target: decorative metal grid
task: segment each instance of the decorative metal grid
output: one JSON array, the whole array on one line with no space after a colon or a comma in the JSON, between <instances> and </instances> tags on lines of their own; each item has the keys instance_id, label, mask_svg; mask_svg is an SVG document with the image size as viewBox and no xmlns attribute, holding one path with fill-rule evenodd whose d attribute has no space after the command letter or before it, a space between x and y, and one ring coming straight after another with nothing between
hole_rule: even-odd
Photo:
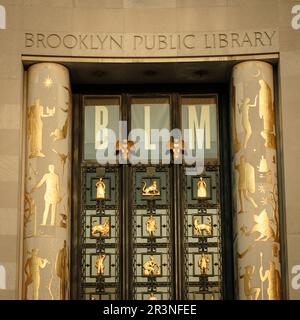
<instances>
[{"instance_id":1,"label":"decorative metal grid","mask_svg":"<svg viewBox=\"0 0 300 320\"><path fill-rule=\"evenodd\" d=\"M137 167L132 167L132 177L133 193L131 207L132 217L132 269L133 276L132 281L132 297L136 300L165 300L172 299L174 295L172 280L172 262L171 219L171 206L172 204L170 190L170 168L166 166L147 167ZM157 189L161 193L158 195L143 195L143 187L149 186L153 185L154 180L157 184Z\"/></svg>"},{"instance_id":2,"label":"decorative metal grid","mask_svg":"<svg viewBox=\"0 0 300 320\"><path fill-rule=\"evenodd\" d=\"M219 164L207 164L202 175L200 176L184 175L184 166L182 170L183 184L185 188L183 193L184 201L184 246L185 268L185 299L192 300L217 300L222 299L222 262L221 229L220 187ZM197 192L197 185L201 176L202 177L206 185L206 197L198 197Z\"/></svg>"},{"instance_id":3,"label":"decorative metal grid","mask_svg":"<svg viewBox=\"0 0 300 320\"><path fill-rule=\"evenodd\" d=\"M120 288L119 237L119 167L100 168L94 165L86 164L82 164L81 171L81 237L81 298L87 300L114 300L120 298ZM100 177L101 176L105 185L105 198L100 200L96 199L96 184Z\"/></svg>"}]
</instances>

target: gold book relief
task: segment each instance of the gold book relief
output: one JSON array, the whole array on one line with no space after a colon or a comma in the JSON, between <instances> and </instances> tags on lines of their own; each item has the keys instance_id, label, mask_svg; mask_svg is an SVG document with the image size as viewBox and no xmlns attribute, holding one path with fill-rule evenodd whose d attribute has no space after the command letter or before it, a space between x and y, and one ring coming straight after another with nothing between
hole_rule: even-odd
<instances>
[{"instance_id":1,"label":"gold book relief","mask_svg":"<svg viewBox=\"0 0 300 320\"><path fill-rule=\"evenodd\" d=\"M24 299L27 300L28 294L28 288L31 284L32 286L32 290L33 294L32 296L33 300L37 300L39 299L40 277L40 269L44 269L49 262L45 257L45 259L38 256L38 249L33 248L31 252L27 253L31 255L26 261L24 269L26 278L25 283L25 294Z\"/></svg>"},{"instance_id":2,"label":"gold book relief","mask_svg":"<svg viewBox=\"0 0 300 320\"><path fill-rule=\"evenodd\" d=\"M96 199L98 200L105 199L105 191L106 187L102 177L100 177L98 181L96 183Z\"/></svg>"},{"instance_id":3,"label":"gold book relief","mask_svg":"<svg viewBox=\"0 0 300 320\"><path fill-rule=\"evenodd\" d=\"M49 211L51 205L51 220L50 225L53 226L55 225L55 221L57 204L61 201L59 176L55 173L55 166L51 164L48 168L49 169L49 173L44 174L44 175L40 181L36 186L32 188L31 193L36 191L39 188L45 183L46 185L46 190L44 196L45 208L44 208L42 224L41 225L45 226L47 222Z\"/></svg>"},{"instance_id":4,"label":"gold book relief","mask_svg":"<svg viewBox=\"0 0 300 320\"><path fill-rule=\"evenodd\" d=\"M104 261L106 257L106 255L104 254L100 255L98 255L96 259L95 266L97 270L97 275L103 275L104 273Z\"/></svg>"},{"instance_id":5,"label":"gold book relief","mask_svg":"<svg viewBox=\"0 0 300 320\"><path fill-rule=\"evenodd\" d=\"M99 233L101 237L102 236L107 236L109 233L110 227L108 219L107 218L103 224L98 224L93 226L92 229L92 235L95 236Z\"/></svg>"},{"instance_id":6,"label":"gold book relief","mask_svg":"<svg viewBox=\"0 0 300 320\"><path fill-rule=\"evenodd\" d=\"M160 275L160 267L153 256L150 256L148 260L144 263L143 267L144 269L144 275L147 276L153 276Z\"/></svg>"},{"instance_id":7,"label":"gold book relief","mask_svg":"<svg viewBox=\"0 0 300 320\"><path fill-rule=\"evenodd\" d=\"M207 187L205 182L203 178L204 177L200 177L198 182L197 185L197 197L200 198L206 198L207 196Z\"/></svg>"},{"instance_id":8,"label":"gold book relief","mask_svg":"<svg viewBox=\"0 0 300 320\"><path fill-rule=\"evenodd\" d=\"M280 278L280 274L278 270L276 268L275 262L273 261L269 261L269 269L266 270L264 274L263 269L263 254L261 251L260 256L261 260L260 273L260 277L262 288L265 281L269 282L268 283L268 287L267 289L268 299L271 300L280 300L281 293L280 282L281 282ZM263 295L261 299L264 299Z\"/></svg>"},{"instance_id":9,"label":"gold book relief","mask_svg":"<svg viewBox=\"0 0 300 320\"><path fill-rule=\"evenodd\" d=\"M58 275L60 286L60 300L66 300L67 298L68 278L68 260L67 247L66 240L64 240L64 245L62 249L60 249L57 255L55 265L55 270L57 277Z\"/></svg>"},{"instance_id":10,"label":"gold book relief","mask_svg":"<svg viewBox=\"0 0 300 320\"><path fill-rule=\"evenodd\" d=\"M143 196L158 196L160 195L160 191L158 190L157 181L155 180L153 180L152 184L148 187L147 188L147 184L144 180L143 182L142 193Z\"/></svg>"},{"instance_id":11,"label":"gold book relief","mask_svg":"<svg viewBox=\"0 0 300 320\"><path fill-rule=\"evenodd\" d=\"M259 96L259 115L260 119L263 119L263 131L261 131L261 135L265 141L265 147L276 149L275 130L275 118L273 102L272 93L270 86L266 82L266 81L261 79L259 82L260 87Z\"/></svg>"},{"instance_id":12,"label":"gold book relief","mask_svg":"<svg viewBox=\"0 0 300 320\"><path fill-rule=\"evenodd\" d=\"M252 277L254 274L255 270L255 266L246 265L248 266L244 267L244 274L242 275L240 275L240 279L243 279L244 290L244 294L245 294L247 300L258 300L258 299L260 292L260 288L252 287L251 284Z\"/></svg>"},{"instance_id":13,"label":"gold book relief","mask_svg":"<svg viewBox=\"0 0 300 320\"><path fill-rule=\"evenodd\" d=\"M252 197L249 195L255 193L255 171L253 166L245 160L245 156L241 155L243 156L240 156L240 163L236 165L235 166L235 170L237 170L239 174L238 183L238 192L240 204L240 209L238 213L240 213L245 212L244 207L244 199L248 200L253 206L254 208L258 207L256 203Z\"/></svg>"},{"instance_id":14,"label":"gold book relief","mask_svg":"<svg viewBox=\"0 0 300 320\"><path fill-rule=\"evenodd\" d=\"M206 234L207 235L211 235L212 233L211 218L209 217L208 216L207 221L209 223L201 223L198 219L194 218L194 223L193 223L196 234L200 235L204 235L204 231Z\"/></svg>"},{"instance_id":15,"label":"gold book relief","mask_svg":"<svg viewBox=\"0 0 300 320\"><path fill-rule=\"evenodd\" d=\"M256 96L253 104L251 104L251 99L248 97L242 98L240 104L238 104L238 108L240 115L241 113L242 121L242 126L244 130L245 136L243 145L245 149L247 148L247 144L252 134L252 129L251 124L249 118L249 109L257 106L257 100L258 96Z\"/></svg>"},{"instance_id":16,"label":"gold book relief","mask_svg":"<svg viewBox=\"0 0 300 320\"><path fill-rule=\"evenodd\" d=\"M208 271L210 266L210 259L208 255L202 254L201 254L198 261L198 266L200 270L200 273L203 275L207 274Z\"/></svg>"},{"instance_id":17,"label":"gold book relief","mask_svg":"<svg viewBox=\"0 0 300 320\"><path fill-rule=\"evenodd\" d=\"M255 233L256 232L260 233L259 237L254 240L256 241L266 241L272 238L274 241L275 237L275 233L271 226L270 225L270 220L267 212L264 208L259 215L253 215L255 223L249 234Z\"/></svg>"},{"instance_id":18,"label":"gold book relief","mask_svg":"<svg viewBox=\"0 0 300 320\"><path fill-rule=\"evenodd\" d=\"M146 223L146 230L150 237L153 237L156 230L156 220L151 214L150 217L147 218Z\"/></svg>"},{"instance_id":19,"label":"gold book relief","mask_svg":"<svg viewBox=\"0 0 300 320\"><path fill-rule=\"evenodd\" d=\"M44 107L40 103L40 99L36 99L34 105L29 107L28 116L28 139L30 146L30 151L29 158L42 157L46 157L42 151L43 147L43 122L42 118L53 117L55 113L55 107L51 108L47 107L46 109L46 113L44 113Z\"/></svg>"}]
</instances>

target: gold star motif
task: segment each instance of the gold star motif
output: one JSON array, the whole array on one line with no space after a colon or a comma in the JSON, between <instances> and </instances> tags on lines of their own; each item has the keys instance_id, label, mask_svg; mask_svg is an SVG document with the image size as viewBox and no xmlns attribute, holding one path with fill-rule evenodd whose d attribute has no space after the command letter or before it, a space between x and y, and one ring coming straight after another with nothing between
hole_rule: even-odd
<instances>
[{"instance_id":1,"label":"gold star motif","mask_svg":"<svg viewBox=\"0 0 300 320\"><path fill-rule=\"evenodd\" d=\"M51 77L49 76L45 79L44 84L44 85L46 88L50 88L53 84L53 81Z\"/></svg>"},{"instance_id":2,"label":"gold star motif","mask_svg":"<svg viewBox=\"0 0 300 320\"><path fill-rule=\"evenodd\" d=\"M267 205L268 203L268 198L267 197L263 197L261 201L261 202L263 205Z\"/></svg>"},{"instance_id":3,"label":"gold star motif","mask_svg":"<svg viewBox=\"0 0 300 320\"><path fill-rule=\"evenodd\" d=\"M263 185L261 183L258 187L259 192L261 193L265 193L265 189Z\"/></svg>"}]
</instances>

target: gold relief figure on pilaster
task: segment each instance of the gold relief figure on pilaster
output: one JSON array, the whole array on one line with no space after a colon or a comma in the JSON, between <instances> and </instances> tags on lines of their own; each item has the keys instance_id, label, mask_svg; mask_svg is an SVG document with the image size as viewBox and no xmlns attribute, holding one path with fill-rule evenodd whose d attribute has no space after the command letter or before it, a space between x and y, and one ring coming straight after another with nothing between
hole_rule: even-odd
<instances>
[{"instance_id":1,"label":"gold relief figure on pilaster","mask_svg":"<svg viewBox=\"0 0 300 320\"><path fill-rule=\"evenodd\" d=\"M264 208L259 215L255 215L253 216L254 218L255 224L252 228L249 234L251 234L257 232L260 234L255 240L256 241L266 241L270 239L275 239L275 233L270 224L270 220L267 212Z\"/></svg>"},{"instance_id":2,"label":"gold relief figure on pilaster","mask_svg":"<svg viewBox=\"0 0 300 320\"><path fill-rule=\"evenodd\" d=\"M246 161L245 156L241 155L240 158L240 163L236 165L235 166L235 170L237 170L239 174L238 183L238 193L239 197L240 207L239 213L245 212L244 207L244 199L248 200L253 206L254 208L258 207L256 203L252 197L249 195L255 193L255 172L254 168L251 164Z\"/></svg>"},{"instance_id":3,"label":"gold relief figure on pilaster","mask_svg":"<svg viewBox=\"0 0 300 320\"><path fill-rule=\"evenodd\" d=\"M42 157L46 157L42 151L43 145L43 122L42 118L53 117L55 113L55 107L51 108L47 107L46 109L46 113L44 113L44 107L40 103L40 99L36 99L34 105L29 107L28 116L28 139L30 147L30 151L29 158Z\"/></svg>"},{"instance_id":4,"label":"gold relief figure on pilaster","mask_svg":"<svg viewBox=\"0 0 300 320\"><path fill-rule=\"evenodd\" d=\"M44 196L45 208L44 208L42 224L40 224L44 226L46 225L49 212L51 205L51 220L50 225L53 226L55 225L55 219L57 204L61 201L59 176L55 173L55 166L51 164L48 166L49 173L44 174L44 175L38 184L34 187L33 188L31 192L34 192L39 188L45 183L46 185L46 190Z\"/></svg>"},{"instance_id":5,"label":"gold relief figure on pilaster","mask_svg":"<svg viewBox=\"0 0 300 320\"><path fill-rule=\"evenodd\" d=\"M61 217L61 219L59 223L59 227L63 228L67 228L67 222L68 224L67 217L67 212L65 206L64 207L64 211L63 211L59 214Z\"/></svg>"},{"instance_id":6,"label":"gold relief figure on pilaster","mask_svg":"<svg viewBox=\"0 0 300 320\"><path fill-rule=\"evenodd\" d=\"M146 230L150 237L153 237L156 230L157 229L156 224L156 219L151 215L147 218L146 223Z\"/></svg>"},{"instance_id":7,"label":"gold relief figure on pilaster","mask_svg":"<svg viewBox=\"0 0 300 320\"><path fill-rule=\"evenodd\" d=\"M161 272L159 264L158 264L153 256L150 256L148 260L143 264L144 274L146 276L155 276L160 275Z\"/></svg>"},{"instance_id":8,"label":"gold relief figure on pilaster","mask_svg":"<svg viewBox=\"0 0 300 320\"><path fill-rule=\"evenodd\" d=\"M270 87L265 80L262 79L258 81L260 86L259 97L259 115L260 119L263 119L263 131L261 131L261 135L265 141L265 147L275 149L276 145L275 132L275 118L273 102L272 92Z\"/></svg>"},{"instance_id":9,"label":"gold relief figure on pilaster","mask_svg":"<svg viewBox=\"0 0 300 320\"><path fill-rule=\"evenodd\" d=\"M197 184L197 197L200 198L206 198L207 196L207 187L205 182L202 176L199 179L199 180Z\"/></svg>"},{"instance_id":10,"label":"gold relief figure on pilaster","mask_svg":"<svg viewBox=\"0 0 300 320\"><path fill-rule=\"evenodd\" d=\"M201 254L198 261L198 266L200 270L200 273L203 275L207 274L208 271L210 267L210 259L208 255L202 254Z\"/></svg>"},{"instance_id":11,"label":"gold relief figure on pilaster","mask_svg":"<svg viewBox=\"0 0 300 320\"><path fill-rule=\"evenodd\" d=\"M240 115L241 113L242 121L242 126L244 130L245 136L243 145L245 149L247 148L247 144L252 134L252 129L251 124L249 118L249 108L253 108L257 106L257 100L258 96L256 96L253 104L251 104L251 99L248 97L242 98L240 104L238 104L238 108Z\"/></svg>"},{"instance_id":12,"label":"gold relief figure on pilaster","mask_svg":"<svg viewBox=\"0 0 300 320\"><path fill-rule=\"evenodd\" d=\"M104 273L105 268L104 265L104 261L106 257L106 255L104 254L100 254L102 255L98 255L96 259L95 266L97 270L97 275L103 275Z\"/></svg>"},{"instance_id":13,"label":"gold relief figure on pilaster","mask_svg":"<svg viewBox=\"0 0 300 320\"><path fill-rule=\"evenodd\" d=\"M64 168L69 155L69 154L60 153L54 149L52 149L53 152L57 154L61 162L62 168L62 172L64 175Z\"/></svg>"},{"instance_id":14,"label":"gold relief figure on pilaster","mask_svg":"<svg viewBox=\"0 0 300 320\"><path fill-rule=\"evenodd\" d=\"M26 192L25 191L24 200L24 226L26 226L30 221L31 217L35 214L36 210L36 207L35 200L31 197L30 193Z\"/></svg>"},{"instance_id":15,"label":"gold relief figure on pilaster","mask_svg":"<svg viewBox=\"0 0 300 320\"><path fill-rule=\"evenodd\" d=\"M68 126L69 120L70 119L66 118L65 122L62 128L57 128L53 131L50 133L50 137L54 137L53 140L54 142L60 140L66 139L68 130Z\"/></svg>"},{"instance_id":16,"label":"gold relief figure on pilaster","mask_svg":"<svg viewBox=\"0 0 300 320\"><path fill-rule=\"evenodd\" d=\"M105 193L106 187L102 177L100 177L98 181L96 183L96 199L99 200L105 199Z\"/></svg>"},{"instance_id":17,"label":"gold relief figure on pilaster","mask_svg":"<svg viewBox=\"0 0 300 320\"><path fill-rule=\"evenodd\" d=\"M254 274L255 270L255 266L253 265L246 265L248 266L244 267L244 274L242 275L240 275L240 279L243 279L244 293L246 297L247 300L258 300L258 299L260 292L260 288L252 287L251 284L252 277Z\"/></svg>"},{"instance_id":18,"label":"gold relief figure on pilaster","mask_svg":"<svg viewBox=\"0 0 300 320\"><path fill-rule=\"evenodd\" d=\"M107 236L109 233L110 228L109 221L107 218L103 224L98 224L93 226L92 229L92 235L95 236L99 233L101 237L102 236Z\"/></svg>"},{"instance_id":19,"label":"gold relief figure on pilaster","mask_svg":"<svg viewBox=\"0 0 300 320\"><path fill-rule=\"evenodd\" d=\"M268 166L267 159L263 156L261 156L259 164L259 166L257 166L259 174L260 177L262 178L271 173L271 172Z\"/></svg>"},{"instance_id":20,"label":"gold relief figure on pilaster","mask_svg":"<svg viewBox=\"0 0 300 320\"><path fill-rule=\"evenodd\" d=\"M160 192L158 188L157 181L155 180L153 180L151 185L147 187L147 183L144 181L143 180L142 195L145 196L159 196L160 194Z\"/></svg>"},{"instance_id":21,"label":"gold relief figure on pilaster","mask_svg":"<svg viewBox=\"0 0 300 320\"><path fill-rule=\"evenodd\" d=\"M39 299L40 277L40 269L44 269L49 262L46 258L42 258L38 256L38 249L33 248L31 252L27 253L31 255L30 256L26 261L24 269L26 278L25 281L25 295L24 299L27 300L28 294L28 288L31 284L32 285L33 295L32 297L34 301Z\"/></svg>"},{"instance_id":22,"label":"gold relief figure on pilaster","mask_svg":"<svg viewBox=\"0 0 300 320\"><path fill-rule=\"evenodd\" d=\"M207 223L202 223L196 218L195 217L193 221L194 228L196 232L196 234L201 235L203 236L205 231L206 235L211 235L212 233L211 219L209 216L207 219Z\"/></svg>"},{"instance_id":23,"label":"gold relief figure on pilaster","mask_svg":"<svg viewBox=\"0 0 300 320\"><path fill-rule=\"evenodd\" d=\"M232 83L231 91L232 95L232 119L233 125L232 129L233 143L233 152L236 153L242 148L242 144L238 141L237 129L236 122L236 88L233 84L233 80Z\"/></svg>"},{"instance_id":24,"label":"gold relief figure on pilaster","mask_svg":"<svg viewBox=\"0 0 300 320\"><path fill-rule=\"evenodd\" d=\"M68 278L68 257L66 240L64 240L64 245L59 251L56 258L55 267L55 271L60 281L60 300L66 300L67 298Z\"/></svg>"},{"instance_id":25,"label":"gold relief figure on pilaster","mask_svg":"<svg viewBox=\"0 0 300 320\"><path fill-rule=\"evenodd\" d=\"M280 279L280 274L276 267L275 262L273 261L269 261L269 269L266 270L264 274L263 269L263 254L261 251L260 256L261 259L260 274L261 285L263 289L263 283L268 280L268 285L267 292L269 301L270 300L280 300L281 293L279 292L281 291L280 284L281 280Z\"/></svg>"}]
</instances>

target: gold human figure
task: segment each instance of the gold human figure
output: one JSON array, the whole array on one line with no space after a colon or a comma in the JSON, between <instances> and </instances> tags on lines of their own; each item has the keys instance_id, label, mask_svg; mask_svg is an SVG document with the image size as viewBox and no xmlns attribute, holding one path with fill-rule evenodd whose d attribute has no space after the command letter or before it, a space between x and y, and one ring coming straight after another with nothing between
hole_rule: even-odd
<instances>
[{"instance_id":1,"label":"gold human figure","mask_svg":"<svg viewBox=\"0 0 300 320\"><path fill-rule=\"evenodd\" d=\"M121 159L123 160L127 160L128 158L129 152L134 149L135 142L134 144L134 142L130 140L124 139L124 140L120 142L119 139L116 143L116 150L121 153Z\"/></svg>"},{"instance_id":2,"label":"gold human figure","mask_svg":"<svg viewBox=\"0 0 300 320\"><path fill-rule=\"evenodd\" d=\"M149 300L158 300L156 296L152 291L149 296Z\"/></svg>"},{"instance_id":3,"label":"gold human figure","mask_svg":"<svg viewBox=\"0 0 300 320\"><path fill-rule=\"evenodd\" d=\"M270 300L280 300L280 295L281 297L280 290L280 274L278 270L277 270L274 262L270 260L269 265L269 269L265 271L264 275L263 272L263 267L261 264L260 271L260 278L263 284L267 279L268 281L268 287L267 292L269 301ZM261 254L261 259L262 257L262 252Z\"/></svg>"},{"instance_id":4,"label":"gold human figure","mask_svg":"<svg viewBox=\"0 0 300 320\"><path fill-rule=\"evenodd\" d=\"M251 125L249 119L249 108L252 107L252 108L257 106L257 101L258 95L257 97L256 95L254 104L251 104L250 101L251 101L249 97L248 97L241 99L241 104L238 104L239 113L242 115L242 124L245 134L244 145L244 149L245 147L246 149L249 138L251 137L252 131Z\"/></svg>"},{"instance_id":5,"label":"gold human figure","mask_svg":"<svg viewBox=\"0 0 300 320\"><path fill-rule=\"evenodd\" d=\"M99 275L103 275L104 273L104 261L106 257L106 255L104 254L100 255L99 254L96 260L95 265L95 266L97 270L97 274Z\"/></svg>"},{"instance_id":6,"label":"gold human figure","mask_svg":"<svg viewBox=\"0 0 300 320\"><path fill-rule=\"evenodd\" d=\"M149 236L153 236L156 230L156 222L155 217L154 219L152 215L150 215L150 218L149 216L146 222L146 229L149 235Z\"/></svg>"},{"instance_id":7,"label":"gold human figure","mask_svg":"<svg viewBox=\"0 0 300 320\"><path fill-rule=\"evenodd\" d=\"M148 260L145 262L143 266L144 270L144 275L147 276L151 276L160 275L160 266L158 264L155 260L153 256L150 256Z\"/></svg>"},{"instance_id":8,"label":"gold human figure","mask_svg":"<svg viewBox=\"0 0 300 320\"><path fill-rule=\"evenodd\" d=\"M207 197L207 192L206 188L207 188L206 184L203 178L204 177L200 177L200 178L197 184L197 197L199 198L203 198Z\"/></svg>"},{"instance_id":9,"label":"gold human figure","mask_svg":"<svg viewBox=\"0 0 300 320\"><path fill-rule=\"evenodd\" d=\"M254 274L255 270L255 266L246 265L248 266L244 267L244 274L242 275L240 275L240 279L243 279L244 289L244 293L248 301L249 300L258 300L258 299L260 292L260 288L256 288L251 286L252 275Z\"/></svg>"},{"instance_id":10,"label":"gold human figure","mask_svg":"<svg viewBox=\"0 0 300 320\"><path fill-rule=\"evenodd\" d=\"M55 113L55 106L51 109L47 107L46 109L47 113L44 113L44 107L40 105L40 99L36 99L34 105L29 107L28 116L28 138L30 146L30 153L29 158L42 157L46 157L42 151L43 145L43 123L42 118L53 117Z\"/></svg>"},{"instance_id":11,"label":"gold human figure","mask_svg":"<svg viewBox=\"0 0 300 320\"><path fill-rule=\"evenodd\" d=\"M45 183L46 183L46 191L44 195L45 207L43 214L43 221L41 225L45 226L47 221L49 210L51 205L51 226L54 226L55 222L55 216L57 204L61 201L60 193L59 180L59 176L54 172L55 170L55 166L51 164L48 168L49 169L49 173L44 174L44 175L40 181L31 191L31 193L35 191Z\"/></svg>"},{"instance_id":12,"label":"gold human figure","mask_svg":"<svg viewBox=\"0 0 300 320\"><path fill-rule=\"evenodd\" d=\"M38 249L33 249L32 248L31 255L27 260L25 264L25 273L26 277L25 284L25 300L27 300L28 290L28 286L32 284L33 290L33 300L38 300L39 298L40 276L40 269L44 269L49 262L46 258L44 259L38 256Z\"/></svg>"},{"instance_id":13,"label":"gold human figure","mask_svg":"<svg viewBox=\"0 0 300 320\"><path fill-rule=\"evenodd\" d=\"M185 148L185 146L184 141L177 138L173 138L173 141L170 141L167 146L168 151L169 150L172 150L173 154L173 156L174 160L175 160L179 159L182 152Z\"/></svg>"},{"instance_id":14,"label":"gold human figure","mask_svg":"<svg viewBox=\"0 0 300 320\"><path fill-rule=\"evenodd\" d=\"M209 269L209 267L210 259L208 255L202 254L201 254L198 261L198 265L200 269L200 273L202 274L206 274Z\"/></svg>"},{"instance_id":15,"label":"gold human figure","mask_svg":"<svg viewBox=\"0 0 300 320\"><path fill-rule=\"evenodd\" d=\"M92 235L95 236L98 234L96 233L100 233L101 236L105 236L109 234L110 227L108 219L107 218L103 224L98 224L93 226L92 229Z\"/></svg>"},{"instance_id":16,"label":"gold human figure","mask_svg":"<svg viewBox=\"0 0 300 320\"><path fill-rule=\"evenodd\" d=\"M251 193L255 193L255 173L254 168L250 163L246 162L245 157L242 155L240 158L240 163L237 165L235 165L235 169L237 170L239 174L238 185L238 191L240 203L240 209L239 213L245 212L244 211L243 197L247 200L251 202L252 205L257 209L257 205L253 198L248 194Z\"/></svg>"},{"instance_id":17,"label":"gold human figure","mask_svg":"<svg viewBox=\"0 0 300 320\"><path fill-rule=\"evenodd\" d=\"M206 219L208 220L208 224L202 223L197 219L195 217L194 222L194 229L195 229L197 234L199 235L203 235L204 231L205 231L207 235L211 235L212 231L211 222L211 218L209 217Z\"/></svg>"},{"instance_id":18,"label":"gold human figure","mask_svg":"<svg viewBox=\"0 0 300 320\"><path fill-rule=\"evenodd\" d=\"M105 191L106 187L102 177L100 177L96 184L97 191L96 194L96 198L97 200L101 199L105 199Z\"/></svg>"},{"instance_id":19,"label":"gold human figure","mask_svg":"<svg viewBox=\"0 0 300 320\"><path fill-rule=\"evenodd\" d=\"M254 233L256 232L260 233L259 237L254 241L266 241L271 238L274 240L275 238L275 233L271 226L270 225L270 220L268 216L267 212L265 209L258 215L254 215L254 220L256 224L253 227L250 232L250 233Z\"/></svg>"},{"instance_id":20,"label":"gold human figure","mask_svg":"<svg viewBox=\"0 0 300 320\"><path fill-rule=\"evenodd\" d=\"M233 122L232 128L232 132L233 142L232 144L234 153L236 153L240 150L242 146L240 142L238 140L237 130L236 123L236 107L235 109L236 103L236 86L233 85L234 81L232 81L232 85L231 90L232 96L231 94L233 108L232 109L232 124Z\"/></svg>"},{"instance_id":21,"label":"gold human figure","mask_svg":"<svg viewBox=\"0 0 300 320\"><path fill-rule=\"evenodd\" d=\"M272 92L270 86L262 79L258 81L260 85L259 98L259 115L260 119L263 119L263 130L261 134L265 141L265 147L271 148L275 149L276 145L275 138L275 128L274 109L272 96Z\"/></svg>"},{"instance_id":22,"label":"gold human figure","mask_svg":"<svg viewBox=\"0 0 300 320\"><path fill-rule=\"evenodd\" d=\"M152 184L148 187L147 188L147 184L144 180L143 182L142 195L145 196L156 196L160 195L160 191L158 190L157 181L155 180L153 180Z\"/></svg>"},{"instance_id":23,"label":"gold human figure","mask_svg":"<svg viewBox=\"0 0 300 320\"><path fill-rule=\"evenodd\" d=\"M56 259L55 268L56 274L60 279L60 299L62 300L66 300L67 298L68 275L68 258L67 251L66 240L64 240L64 246L58 253Z\"/></svg>"}]
</instances>

